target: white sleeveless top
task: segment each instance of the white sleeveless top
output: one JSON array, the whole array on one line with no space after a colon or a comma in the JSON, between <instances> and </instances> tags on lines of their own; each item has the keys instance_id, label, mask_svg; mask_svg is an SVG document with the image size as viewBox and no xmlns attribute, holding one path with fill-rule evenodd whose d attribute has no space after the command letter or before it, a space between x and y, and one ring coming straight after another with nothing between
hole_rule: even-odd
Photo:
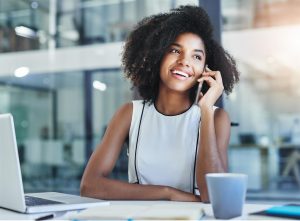
<instances>
[{"instance_id":1,"label":"white sleeveless top","mask_svg":"<svg viewBox=\"0 0 300 221\"><path fill-rule=\"evenodd\" d=\"M130 183L148 184L170 186L188 192L194 193L198 192L196 185L195 168L195 162L197 153L199 125L200 121L200 111L198 106L192 105L186 112L173 116L168 116L158 112L154 105L144 104L142 100L133 101L133 110L129 136L129 155L128 174Z\"/></svg>"}]
</instances>

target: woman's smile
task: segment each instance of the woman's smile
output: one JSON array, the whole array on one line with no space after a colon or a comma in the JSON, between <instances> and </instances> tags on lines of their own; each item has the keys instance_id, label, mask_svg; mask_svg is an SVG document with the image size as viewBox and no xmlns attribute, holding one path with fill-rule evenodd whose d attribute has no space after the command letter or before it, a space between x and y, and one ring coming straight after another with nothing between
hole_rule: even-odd
<instances>
[{"instance_id":1,"label":"woman's smile","mask_svg":"<svg viewBox=\"0 0 300 221\"><path fill-rule=\"evenodd\" d=\"M184 81L193 76L191 73L183 70L173 69L172 68L170 72L171 74L171 75L177 79L181 80L185 80Z\"/></svg>"}]
</instances>

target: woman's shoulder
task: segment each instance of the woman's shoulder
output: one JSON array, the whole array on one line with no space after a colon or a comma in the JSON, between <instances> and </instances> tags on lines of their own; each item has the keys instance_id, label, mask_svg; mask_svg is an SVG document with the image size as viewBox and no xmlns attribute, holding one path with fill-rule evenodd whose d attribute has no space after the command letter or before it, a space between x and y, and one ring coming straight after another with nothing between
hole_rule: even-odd
<instances>
[{"instance_id":1,"label":"woman's shoulder","mask_svg":"<svg viewBox=\"0 0 300 221\"><path fill-rule=\"evenodd\" d=\"M143 100L134 100L130 102L128 102L120 106L117 110L115 114L115 118L119 118L117 119L120 120L131 121L132 116L136 114L137 113L141 112L142 108L143 108L144 102Z\"/></svg>"},{"instance_id":2,"label":"woman's shoulder","mask_svg":"<svg viewBox=\"0 0 300 221\"><path fill-rule=\"evenodd\" d=\"M230 119L229 115L225 109L215 106L214 107L214 117L216 121L220 121L225 122L223 121L229 122L230 120Z\"/></svg>"},{"instance_id":3,"label":"woman's shoulder","mask_svg":"<svg viewBox=\"0 0 300 221\"><path fill-rule=\"evenodd\" d=\"M144 104L144 100L132 100L131 103L132 103L134 107L139 106L143 106Z\"/></svg>"},{"instance_id":4,"label":"woman's shoulder","mask_svg":"<svg viewBox=\"0 0 300 221\"><path fill-rule=\"evenodd\" d=\"M130 115L132 114L133 106L133 102L128 102L120 106L116 113L116 114L125 115Z\"/></svg>"},{"instance_id":5,"label":"woman's shoulder","mask_svg":"<svg viewBox=\"0 0 300 221\"><path fill-rule=\"evenodd\" d=\"M120 106L115 113L112 119L112 121L123 122L125 123L126 122L130 121L131 119L132 114L133 106L131 102L127 102L129 103L126 103Z\"/></svg>"},{"instance_id":6,"label":"woman's shoulder","mask_svg":"<svg viewBox=\"0 0 300 221\"><path fill-rule=\"evenodd\" d=\"M132 116L137 110L142 109L142 108L144 104L143 100L134 100L130 102L128 102L120 106L115 115L119 116L120 117L125 118L129 120L130 120Z\"/></svg>"}]
</instances>

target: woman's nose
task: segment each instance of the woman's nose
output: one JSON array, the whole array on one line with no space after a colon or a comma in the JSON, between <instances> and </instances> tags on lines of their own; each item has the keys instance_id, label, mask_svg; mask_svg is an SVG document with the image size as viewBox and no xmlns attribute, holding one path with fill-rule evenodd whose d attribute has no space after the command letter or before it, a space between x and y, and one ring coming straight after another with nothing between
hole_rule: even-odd
<instances>
[{"instance_id":1,"label":"woman's nose","mask_svg":"<svg viewBox=\"0 0 300 221\"><path fill-rule=\"evenodd\" d=\"M190 63L189 59L185 56L182 56L178 58L177 63L182 65L185 66L189 66L190 64Z\"/></svg>"}]
</instances>

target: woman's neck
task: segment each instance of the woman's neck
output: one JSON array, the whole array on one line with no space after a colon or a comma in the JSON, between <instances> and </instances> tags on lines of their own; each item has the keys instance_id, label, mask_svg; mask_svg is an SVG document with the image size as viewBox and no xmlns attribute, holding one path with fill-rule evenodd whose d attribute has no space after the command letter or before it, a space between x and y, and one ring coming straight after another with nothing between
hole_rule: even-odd
<instances>
[{"instance_id":1,"label":"woman's neck","mask_svg":"<svg viewBox=\"0 0 300 221\"><path fill-rule=\"evenodd\" d=\"M188 109L189 109L192 104L191 103L188 95L187 94L173 93L166 93L160 92L156 101L155 102L155 106L158 111L166 115L177 115L184 112Z\"/></svg>"}]
</instances>

